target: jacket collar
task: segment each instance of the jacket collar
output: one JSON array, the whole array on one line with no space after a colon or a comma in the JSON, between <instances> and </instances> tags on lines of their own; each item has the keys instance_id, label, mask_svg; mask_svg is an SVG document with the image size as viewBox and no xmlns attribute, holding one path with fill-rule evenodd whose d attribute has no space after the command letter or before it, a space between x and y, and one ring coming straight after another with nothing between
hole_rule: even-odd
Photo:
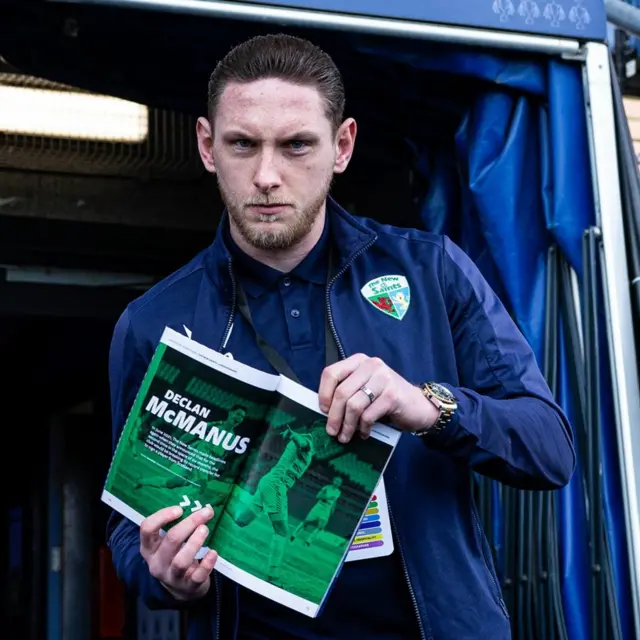
<instances>
[{"instance_id":1,"label":"jacket collar","mask_svg":"<svg viewBox=\"0 0 640 640\"><path fill-rule=\"evenodd\" d=\"M327 212L334 255L335 267L338 272L342 271L360 251L375 241L377 237L376 233L366 227L358 220L341 207L330 195L327 200ZM214 240L205 252L205 268L212 283L222 294L227 302L231 302L234 290L232 275L233 258L225 241L224 225L228 223L228 213L224 210Z\"/></svg>"},{"instance_id":2,"label":"jacket collar","mask_svg":"<svg viewBox=\"0 0 640 640\"><path fill-rule=\"evenodd\" d=\"M223 236L225 243L231 254L235 275L242 279L246 291L249 296L258 297L264 294L280 281L285 275L317 284L325 284L330 244L330 222L329 217L325 215L325 224L320 239L305 258L293 269L287 274L262 263L248 255L236 244L231 235L228 220L223 225Z\"/></svg>"}]
</instances>

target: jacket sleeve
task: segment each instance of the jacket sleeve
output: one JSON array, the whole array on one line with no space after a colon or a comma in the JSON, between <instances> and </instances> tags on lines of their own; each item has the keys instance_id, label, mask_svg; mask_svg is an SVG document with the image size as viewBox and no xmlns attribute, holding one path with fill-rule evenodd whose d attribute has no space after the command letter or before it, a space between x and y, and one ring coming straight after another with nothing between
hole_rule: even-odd
<instances>
[{"instance_id":1,"label":"jacket sleeve","mask_svg":"<svg viewBox=\"0 0 640 640\"><path fill-rule=\"evenodd\" d=\"M158 580L151 575L145 561L140 552L139 526L114 511L110 515L107 527L107 539L116 572L130 594L141 598L149 608L156 609L169 608L176 610L193 604L175 600ZM109 375L111 402L113 447L115 449L127 417L145 373L148 363L140 352L130 322L129 311L125 310L115 326L109 357ZM209 593L214 591L213 583ZM207 597L199 601L210 599Z\"/></svg>"},{"instance_id":2,"label":"jacket sleeve","mask_svg":"<svg viewBox=\"0 0 640 640\"><path fill-rule=\"evenodd\" d=\"M562 410L555 402L535 359L534 353L502 304L470 258L447 238L443 246L442 279L456 355L459 386L445 384L457 398L458 410L454 419L441 431L427 437L428 444L465 462L478 472L513 487L523 489L559 489L569 482L576 464L572 428Z\"/></svg>"}]
</instances>

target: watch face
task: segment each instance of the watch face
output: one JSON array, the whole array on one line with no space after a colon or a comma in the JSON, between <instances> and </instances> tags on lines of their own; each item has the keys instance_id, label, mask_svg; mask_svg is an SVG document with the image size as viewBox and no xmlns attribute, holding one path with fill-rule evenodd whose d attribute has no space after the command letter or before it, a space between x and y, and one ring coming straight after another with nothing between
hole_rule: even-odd
<instances>
[{"instance_id":1,"label":"watch face","mask_svg":"<svg viewBox=\"0 0 640 640\"><path fill-rule=\"evenodd\" d=\"M451 392L448 389L437 383L429 383L429 388L434 395L444 402L449 403L455 403L455 398Z\"/></svg>"}]
</instances>

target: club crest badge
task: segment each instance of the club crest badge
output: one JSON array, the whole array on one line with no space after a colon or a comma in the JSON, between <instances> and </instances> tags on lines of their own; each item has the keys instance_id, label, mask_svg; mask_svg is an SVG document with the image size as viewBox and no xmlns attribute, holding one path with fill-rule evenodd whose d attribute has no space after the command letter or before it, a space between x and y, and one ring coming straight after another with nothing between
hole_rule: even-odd
<instances>
[{"instance_id":1,"label":"club crest badge","mask_svg":"<svg viewBox=\"0 0 640 640\"><path fill-rule=\"evenodd\" d=\"M410 302L410 288L407 280L404 276L392 275L385 275L370 281L362 287L361 292L364 298L380 311L398 320L402 320L408 310Z\"/></svg>"}]
</instances>

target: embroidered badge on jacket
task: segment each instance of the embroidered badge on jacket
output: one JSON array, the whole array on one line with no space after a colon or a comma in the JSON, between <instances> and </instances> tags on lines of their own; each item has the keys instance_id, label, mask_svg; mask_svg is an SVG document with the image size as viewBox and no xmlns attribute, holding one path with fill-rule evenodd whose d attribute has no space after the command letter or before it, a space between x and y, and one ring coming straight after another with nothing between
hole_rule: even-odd
<instances>
[{"instance_id":1,"label":"embroidered badge on jacket","mask_svg":"<svg viewBox=\"0 0 640 640\"><path fill-rule=\"evenodd\" d=\"M375 308L396 319L402 320L408 310L410 302L410 288L407 280L404 276L394 275L385 275L370 281L362 287L361 292L365 299L369 301Z\"/></svg>"}]
</instances>

